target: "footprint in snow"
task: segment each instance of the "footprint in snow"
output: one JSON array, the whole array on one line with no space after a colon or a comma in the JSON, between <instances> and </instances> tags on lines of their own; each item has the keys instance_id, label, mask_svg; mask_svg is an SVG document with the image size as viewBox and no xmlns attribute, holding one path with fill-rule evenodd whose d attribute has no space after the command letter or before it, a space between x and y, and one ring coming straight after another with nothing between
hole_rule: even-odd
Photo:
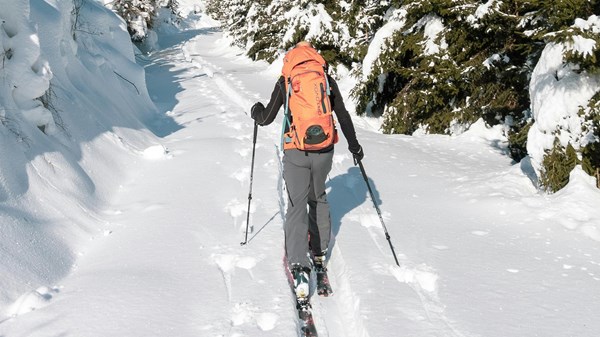
<instances>
[{"instance_id":1,"label":"footprint in snow","mask_svg":"<svg viewBox=\"0 0 600 337\"><path fill-rule=\"evenodd\" d=\"M600 231L596 226L590 225L585 225L580 227L580 231L585 235L594 240L600 242Z\"/></svg>"},{"instance_id":2,"label":"footprint in snow","mask_svg":"<svg viewBox=\"0 0 600 337\"><path fill-rule=\"evenodd\" d=\"M231 176L233 178L237 180L241 183L244 183L249 180L250 169L246 167L244 168L242 168L234 172Z\"/></svg>"},{"instance_id":3,"label":"footprint in snow","mask_svg":"<svg viewBox=\"0 0 600 337\"><path fill-rule=\"evenodd\" d=\"M169 152L164 146L159 144L160 145L157 145L151 146L145 149L142 153L143 157L150 160L156 160L167 159L172 157L169 153Z\"/></svg>"},{"instance_id":4,"label":"footprint in snow","mask_svg":"<svg viewBox=\"0 0 600 337\"><path fill-rule=\"evenodd\" d=\"M229 202L225 208L225 211L229 212L230 215L234 220L233 224L234 228L238 227L238 218L247 214L248 209L247 208L247 204L240 202L236 197ZM256 199L250 206L250 214L254 213L260 203L260 199ZM244 218L240 226L240 231L245 233L246 227L246 219ZM248 229L251 234L253 231L253 226Z\"/></svg>"},{"instance_id":5,"label":"footprint in snow","mask_svg":"<svg viewBox=\"0 0 600 337\"><path fill-rule=\"evenodd\" d=\"M251 279L255 280L252 271L257 262L255 258L247 256L241 257L235 254L212 254L211 257L214 262L218 267L222 274L225 285L227 292L227 297L230 302L232 299L232 290L231 282L232 278L235 273L236 268L246 269L250 275Z\"/></svg>"},{"instance_id":6,"label":"footprint in snow","mask_svg":"<svg viewBox=\"0 0 600 337\"><path fill-rule=\"evenodd\" d=\"M238 148L234 151L237 153L242 157L247 157L250 152L251 149L249 148Z\"/></svg>"},{"instance_id":7,"label":"footprint in snow","mask_svg":"<svg viewBox=\"0 0 600 337\"><path fill-rule=\"evenodd\" d=\"M236 267L248 270L250 271L252 268L256 266L257 262L255 258L247 256L241 256L234 254L213 254L212 257L215 262L218 266L220 270L224 273L232 274Z\"/></svg>"},{"instance_id":8,"label":"footprint in snow","mask_svg":"<svg viewBox=\"0 0 600 337\"><path fill-rule=\"evenodd\" d=\"M230 216L235 219L236 218L240 216L245 214L247 210L246 208L246 204L241 202L236 198L235 198L228 202L228 203L226 207L225 206L225 210L229 212ZM251 212L253 211L251 208Z\"/></svg>"},{"instance_id":9,"label":"footprint in snow","mask_svg":"<svg viewBox=\"0 0 600 337\"><path fill-rule=\"evenodd\" d=\"M59 289L57 287L51 288L43 286L35 290L27 293L18 298L8 309L8 314L11 316L18 316L47 306L52 299L54 295L59 293Z\"/></svg>"},{"instance_id":10,"label":"footprint in snow","mask_svg":"<svg viewBox=\"0 0 600 337\"><path fill-rule=\"evenodd\" d=\"M424 264L422 264L415 267L410 267L403 265L399 267L394 265L391 268L392 275L400 282L405 283L423 290L431 295L437 295L438 286L437 283L439 277L437 273L434 272L432 268Z\"/></svg>"},{"instance_id":11,"label":"footprint in snow","mask_svg":"<svg viewBox=\"0 0 600 337\"><path fill-rule=\"evenodd\" d=\"M279 318L278 314L267 312L266 313L262 313L257 316L256 321L258 327L263 331L269 331L274 329Z\"/></svg>"},{"instance_id":12,"label":"footprint in snow","mask_svg":"<svg viewBox=\"0 0 600 337\"><path fill-rule=\"evenodd\" d=\"M238 326L252 322L254 308L247 303L236 303L232 309L231 322L232 326Z\"/></svg>"},{"instance_id":13,"label":"footprint in snow","mask_svg":"<svg viewBox=\"0 0 600 337\"><path fill-rule=\"evenodd\" d=\"M231 324L235 327L247 324L255 324L262 331L269 331L274 329L280 316L275 313L269 312L258 312L258 308L248 303L237 303L232 307Z\"/></svg>"},{"instance_id":14,"label":"footprint in snow","mask_svg":"<svg viewBox=\"0 0 600 337\"><path fill-rule=\"evenodd\" d=\"M371 213L367 214L360 214L359 216L359 220L361 225L366 228L373 227L381 227L381 223L379 219L377 214L374 214Z\"/></svg>"}]
</instances>

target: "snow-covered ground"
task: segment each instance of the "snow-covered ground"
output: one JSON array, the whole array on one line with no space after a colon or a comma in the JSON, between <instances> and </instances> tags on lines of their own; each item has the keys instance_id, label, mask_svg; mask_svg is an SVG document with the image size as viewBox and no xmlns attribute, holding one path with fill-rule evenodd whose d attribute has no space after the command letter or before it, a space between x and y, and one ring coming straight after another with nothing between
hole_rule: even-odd
<instances>
[{"instance_id":1,"label":"snow-covered ground","mask_svg":"<svg viewBox=\"0 0 600 337\"><path fill-rule=\"evenodd\" d=\"M243 246L251 162L253 121L246 114L255 101L267 101L278 74L278 65L250 62L239 49L231 48L214 22L201 15L191 15L194 24L181 33L160 35L160 50L139 61L145 68L148 92L162 116L146 122L157 138L124 122L80 144L85 155L65 158L65 168L84 162L82 170L91 173L89 185L105 183L115 187L100 198L92 191L68 196L62 204L53 203L60 214L77 214L77 221L88 221L87 236L64 224L66 218L44 210L39 216L23 200L0 199L0 217L13 225L2 227L2 271L27 270L19 275L1 274L0 282L9 284L0 301L0 336L295 336L297 327L293 299L284 271L282 226L286 201L280 161L280 117L275 124L258 130L248 245ZM354 166L343 136L337 147L328 187L334 233L329 267L334 297L312 299L319 336L429 336L450 337L596 336L600 330L600 193L592 179L577 168L566 188L553 195L540 194L533 185L533 170L527 161L514 165L507 155L501 131L478 125L458 137L381 135L369 119L354 117L358 138L365 151L364 164L401 265L396 266L360 170ZM25 161L30 188L24 195L32 200L52 192L50 184L62 191L81 187L68 179L81 174L57 173L50 163L59 155L40 146L41 158ZM60 241L64 250L43 250L22 262L8 239L31 248ZM351 79L345 79L340 86L349 90ZM91 102L100 102L93 92L87 94ZM2 165L4 177L14 172ZM4 237L5 227L14 233Z\"/></svg>"}]
</instances>

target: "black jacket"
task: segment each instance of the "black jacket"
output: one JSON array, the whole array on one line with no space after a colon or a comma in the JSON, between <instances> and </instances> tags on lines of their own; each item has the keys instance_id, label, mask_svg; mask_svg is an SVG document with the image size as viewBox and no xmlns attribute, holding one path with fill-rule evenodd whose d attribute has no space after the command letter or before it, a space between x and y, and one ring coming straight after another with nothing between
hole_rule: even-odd
<instances>
[{"instance_id":1,"label":"black jacket","mask_svg":"<svg viewBox=\"0 0 600 337\"><path fill-rule=\"evenodd\" d=\"M349 114L345 107L339 88L335 80L328 75L328 78L331 89L330 100L332 108L335 113L342 132L348 143L348 147L351 153L359 151L360 146L357 140L353 123ZM252 116L259 125L263 126L272 123L285 101L286 92L285 87L285 80L282 75L277 82L272 92L270 100L265 108L262 104L256 104L252 109Z\"/></svg>"}]
</instances>

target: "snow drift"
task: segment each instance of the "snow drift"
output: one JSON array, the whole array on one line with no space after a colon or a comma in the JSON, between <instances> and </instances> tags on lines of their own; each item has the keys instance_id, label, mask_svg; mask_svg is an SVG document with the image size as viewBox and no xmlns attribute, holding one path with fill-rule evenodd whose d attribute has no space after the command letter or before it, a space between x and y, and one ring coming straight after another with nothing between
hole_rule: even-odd
<instances>
[{"instance_id":1,"label":"snow drift","mask_svg":"<svg viewBox=\"0 0 600 337\"><path fill-rule=\"evenodd\" d=\"M155 119L157 111L147 93L143 68L136 64L134 51L123 21L110 11L93 1L24 1L0 0L0 56L2 60L0 71L0 241L0 274L3 278L0 293L0 314L9 315L22 313L42 305L53 292L54 282L63 277L71 270L79 253L96 237L102 234L103 222L94 215L108 199L123 178L124 168L142 159L143 150L157 141L144 123ZM6 306L21 297L13 306Z\"/></svg>"}]
</instances>

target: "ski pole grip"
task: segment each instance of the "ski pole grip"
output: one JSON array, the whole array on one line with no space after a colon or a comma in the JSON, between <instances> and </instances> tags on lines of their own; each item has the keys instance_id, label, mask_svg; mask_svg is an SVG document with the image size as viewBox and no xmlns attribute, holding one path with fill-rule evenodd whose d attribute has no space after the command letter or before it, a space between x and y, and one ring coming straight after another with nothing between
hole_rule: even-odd
<instances>
[{"instance_id":1,"label":"ski pole grip","mask_svg":"<svg viewBox=\"0 0 600 337\"><path fill-rule=\"evenodd\" d=\"M253 142L255 144L256 144L257 138L258 123L255 121L254 125Z\"/></svg>"}]
</instances>

